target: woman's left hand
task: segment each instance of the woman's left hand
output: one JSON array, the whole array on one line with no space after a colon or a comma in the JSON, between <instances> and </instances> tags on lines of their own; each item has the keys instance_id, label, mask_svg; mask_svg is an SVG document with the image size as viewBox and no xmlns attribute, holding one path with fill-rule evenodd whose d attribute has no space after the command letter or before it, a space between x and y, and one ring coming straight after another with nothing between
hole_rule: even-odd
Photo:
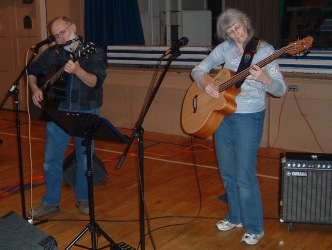
<instances>
[{"instance_id":1,"label":"woman's left hand","mask_svg":"<svg viewBox=\"0 0 332 250\"><path fill-rule=\"evenodd\" d=\"M251 75L250 75L245 79L251 80L255 80L261 82L266 86L268 87L270 85L271 81L270 77L266 74L265 70L264 70L260 68L256 65L254 65L248 69Z\"/></svg>"}]
</instances>

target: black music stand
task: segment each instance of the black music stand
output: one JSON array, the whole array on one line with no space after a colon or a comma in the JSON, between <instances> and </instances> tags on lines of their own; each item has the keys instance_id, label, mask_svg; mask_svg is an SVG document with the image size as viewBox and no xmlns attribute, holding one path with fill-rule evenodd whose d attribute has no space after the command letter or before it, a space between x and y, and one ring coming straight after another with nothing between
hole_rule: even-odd
<instances>
[{"instance_id":1,"label":"black music stand","mask_svg":"<svg viewBox=\"0 0 332 250\"><path fill-rule=\"evenodd\" d=\"M87 249L96 249L96 236L104 236L110 244L99 249L103 249L109 246L112 249L122 250L100 227L95 221L93 187L93 175L91 161L91 143L92 139L126 143L129 140L123 135L106 119L93 114L52 110L45 110L45 111L55 123L70 135L72 136L84 138L84 146L86 147L87 163L87 172L86 172L88 183L89 214L90 218L90 222L86 227L65 249L68 249L75 245ZM84 246L75 243L89 230L91 233L91 238L92 248L88 248Z\"/></svg>"}]
</instances>

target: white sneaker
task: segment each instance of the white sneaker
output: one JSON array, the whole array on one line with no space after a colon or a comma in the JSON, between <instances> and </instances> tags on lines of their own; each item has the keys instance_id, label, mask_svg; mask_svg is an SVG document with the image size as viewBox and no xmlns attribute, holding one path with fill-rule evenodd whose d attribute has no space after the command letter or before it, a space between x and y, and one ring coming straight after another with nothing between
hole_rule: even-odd
<instances>
[{"instance_id":1,"label":"white sneaker","mask_svg":"<svg viewBox=\"0 0 332 250\"><path fill-rule=\"evenodd\" d=\"M260 233L262 234L251 234L245 233L241 240L241 244L242 243L250 245L254 245L258 243L260 239L264 236L264 232Z\"/></svg>"},{"instance_id":2,"label":"white sneaker","mask_svg":"<svg viewBox=\"0 0 332 250\"><path fill-rule=\"evenodd\" d=\"M241 224L234 224L225 219L220 221L216 224L216 226L217 228L222 231L227 231L235 227L242 227L244 226L240 223Z\"/></svg>"}]
</instances>

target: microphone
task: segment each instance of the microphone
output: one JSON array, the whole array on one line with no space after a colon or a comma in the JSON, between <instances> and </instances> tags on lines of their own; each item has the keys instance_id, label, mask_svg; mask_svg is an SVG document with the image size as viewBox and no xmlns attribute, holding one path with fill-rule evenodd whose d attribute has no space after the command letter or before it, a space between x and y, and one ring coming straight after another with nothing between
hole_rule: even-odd
<instances>
[{"instance_id":1,"label":"microphone","mask_svg":"<svg viewBox=\"0 0 332 250\"><path fill-rule=\"evenodd\" d=\"M34 49L38 49L42 46L46 44L51 43L55 41L55 39L54 35L52 35L48 37L42 41L36 44L32 47L30 48Z\"/></svg>"},{"instance_id":2,"label":"microphone","mask_svg":"<svg viewBox=\"0 0 332 250\"><path fill-rule=\"evenodd\" d=\"M183 37L177 41L175 45L174 45L170 48L164 53L164 56L171 54L177 51L182 47L187 45L188 41L188 38L187 37Z\"/></svg>"}]
</instances>

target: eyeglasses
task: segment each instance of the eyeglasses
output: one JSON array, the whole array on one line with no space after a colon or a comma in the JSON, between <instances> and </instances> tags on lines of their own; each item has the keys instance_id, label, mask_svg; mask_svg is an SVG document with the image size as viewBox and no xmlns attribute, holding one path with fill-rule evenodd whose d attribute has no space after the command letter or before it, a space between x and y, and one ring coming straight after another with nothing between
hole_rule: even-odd
<instances>
[{"instance_id":1,"label":"eyeglasses","mask_svg":"<svg viewBox=\"0 0 332 250\"><path fill-rule=\"evenodd\" d=\"M243 27L243 24L242 23L238 23L236 24L232 27L226 30L226 33L229 35L233 34L232 33L234 34L238 31Z\"/></svg>"},{"instance_id":2,"label":"eyeglasses","mask_svg":"<svg viewBox=\"0 0 332 250\"><path fill-rule=\"evenodd\" d=\"M55 38L57 40L65 34L67 29L73 24L71 24L68 26L63 30L62 30L57 34L53 34L53 35Z\"/></svg>"}]
</instances>

